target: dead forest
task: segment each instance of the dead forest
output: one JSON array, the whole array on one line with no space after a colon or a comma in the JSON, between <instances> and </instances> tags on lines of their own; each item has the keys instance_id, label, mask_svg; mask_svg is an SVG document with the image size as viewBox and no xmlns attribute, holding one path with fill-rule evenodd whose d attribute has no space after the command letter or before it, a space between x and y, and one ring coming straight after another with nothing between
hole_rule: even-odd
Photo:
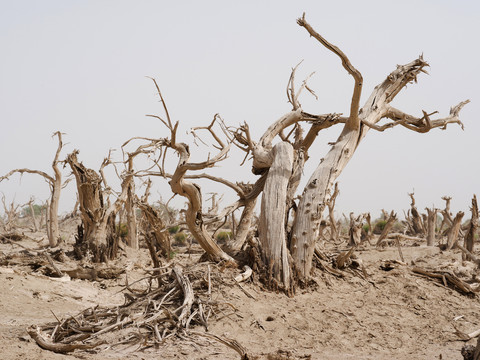
<instances>
[{"instance_id":1,"label":"dead forest","mask_svg":"<svg viewBox=\"0 0 480 360\"><path fill-rule=\"evenodd\" d=\"M190 137L181 137L164 95L169 92L154 78L150 79L160 104L159 113L146 115L159 121L164 130L158 138L134 137L116 145L122 154L122 161L115 160L110 152L100 165L83 165L81 149L65 154L64 135L59 129L52 137L58 144L50 170L18 168L0 176L0 184L26 176L40 176L50 186L50 198L40 205L33 198L26 204L7 203L3 196L3 215L0 220L0 266L65 281L98 282L116 289L123 297L122 304L98 303L70 315L55 313L52 322L31 323L27 330L30 339L47 353L74 354L86 352L92 356L108 350L135 347L135 351L166 351L168 346L191 344L191 351L214 345L228 349L228 356L245 359L292 359L319 358L320 343L308 348L256 348L249 345L249 339L210 330L236 316L237 321L253 323L254 319L244 318L236 301L258 303L266 296L292 302L306 294L314 298L326 293L348 292L367 285L377 292L394 273L398 280L431 288L446 297L452 296L468 308L479 307L480 266L477 198L473 193L469 213L451 211L451 196L431 200L444 204L441 208L417 208L415 193L405 194L406 211L402 215L386 209L380 214L338 214L335 210L336 198L342 194L337 180L368 132L395 131L397 125L420 134L461 125L460 111L470 100L452 106L449 115L423 111L418 115L409 114L391 105L397 95L409 84L417 83L429 66L422 56L396 68L379 83L362 105L363 78L344 52L317 33L304 15L296 21L312 40L312 46L323 46L329 55L336 56L353 81L349 113L312 114L304 110L300 102L302 96L316 96L307 79L297 80L296 73L300 63L292 69L286 91L291 110L267 126L263 134L252 134L247 122L232 126L217 113L209 123L192 128ZM448 321L449 341L439 335L436 341L453 342L458 358L480 360L480 316L463 323L464 314ZM249 165L257 180L251 183L232 180L233 176L217 177L208 172L210 168L222 166L232 152L244 153L243 165ZM182 197L186 203L185 209L174 209L167 202L152 202L150 191L152 184L161 180L169 182L170 192L163 198ZM308 154L320 131L341 126L342 132L325 155ZM61 216L58 209L62 190L70 183L76 190L77 202L71 212ZM195 141L212 143L209 155L199 162L191 162L191 149ZM336 310L340 319L351 321L364 309ZM217 183L218 193L204 194L197 179ZM222 203L222 187L236 193L236 200L224 207ZM119 180L120 188L113 189L104 171L112 167ZM254 325L258 331L264 331L276 317L272 315ZM303 173L307 160L317 165L312 175ZM377 356L394 353L393 348L379 346ZM298 188L303 176L308 176L305 188ZM137 265L126 265L132 256L139 260ZM351 295L352 305L359 299ZM208 353L197 358L210 358Z\"/></svg>"}]
</instances>

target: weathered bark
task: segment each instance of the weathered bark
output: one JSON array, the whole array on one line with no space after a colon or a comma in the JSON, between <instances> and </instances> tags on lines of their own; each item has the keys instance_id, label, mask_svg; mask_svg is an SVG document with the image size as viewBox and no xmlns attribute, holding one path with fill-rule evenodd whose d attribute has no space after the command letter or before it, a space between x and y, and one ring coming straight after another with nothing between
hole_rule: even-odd
<instances>
[{"instance_id":1,"label":"weathered bark","mask_svg":"<svg viewBox=\"0 0 480 360\"><path fill-rule=\"evenodd\" d=\"M232 261L233 259L220 248L207 231L203 219L201 190L199 186L193 183L188 182L183 178L187 170L189 170L188 161L190 155L187 144L177 144L177 150L180 154L180 160L176 170L169 183L173 192L186 197L189 201L187 210L185 214L185 219L190 232L210 257L215 260L221 260Z\"/></svg>"},{"instance_id":2,"label":"weathered bark","mask_svg":"<svg viewBox=\"0 0 480 360\"><path fill-rule=\"evenodd\" d=\"M307 29L311 36L318 40L342 59L342 64L355 80L350 113L343 130L339 137L325 157L321 161L317 168L308 181L300 200L292 233L291 252L298 270L300 278L307 278L310 273L315 242L318 237L319 220L324 209L326 196L339 175L353 155L359 144L371 128L381 131L400 125L417 132L423 133L437 127L445 126L449 123L461 124L458 115L460 110L468 101L463 102L452 108L448 117L436 120L430 120L430 114L424 112L421 118L412 116L388 105L402 89L409 83L416 80L417 76L427 64L421 57L408 64L400 66L387 77L385 81L376 87L364 106L358 112L358 104L362 82L361 75L350 63L345 55L337 48L326 41L307 24L304 18L298 20L299 24ZM388 118L393 121L381 126L376 125L382 118Z\"/></svg>"},{"instance_id":3,"label":"weathered bark","mask_svg":"<svg viewBox=\"0 0 480 360\"><path fill-rule=\"evenodd\" d=\"M171 245L170 236L163 220L161 217L160 213L147 203L144 200L136 202L141 211L144 218L143 225L145 236L147 239L153 239L155 240L150 242L154 245L155 252L159 250L164 258L169 258L171 251Z\"/></svg>"},{"instance_id":4,"label":"weathered bark","mask_svg":"<svg viewBox=\"0 0 480 360\"><path fill-rule=\"evenodd\" d=\"M0 182L5 179L8 179L12 174L17 173L21 174L26 173L36 174L41 176L49 183L51 194L48 210L47 234L50 247L53 247L57 245L60 239L60 235L58 221L58 208L62 184L62 176L58 167L59 157L61 151L63 147L62 134L57 131L52 135L58 137L58 145L52 165L52 168L54 172L54 176L51 176L43 171L27 169L27 168L13 170L0 178Z\"/></svg>"},{"instance_id":5,"label":"weathered bark","mask_svg":"<svg viewBox=\"0 0 480 360\"><path fill-rule=\"evenodd\" d=\"M135 210L135 205L134 201L135 195L135 185L134 180L132 175L133 169L133 156L129 156L128 163L128 174L123 185L127 187L126 192L126 196L125 207L127 218L127 226L128 230L127 239L127 245L136 250L139 248L138 239L137 220Z\"/></svg>"},{"instance_id":6,"label":"weathered bark","mask_svg":"<svg viewBox=\"0 0 480 360\"><path fill-rule=\"evenodd\" d=\"M256 203L256 197L253 200L247 201L242 212L240 219L235 232L231 241L228 242L227 247L229 252L235 252L240 250L245 243L249 234L252 230L251 227L255 209Z\"/></svg>"},{"instance_id":7,"label":"weathered bark","mask_svg":"<svg viewBox=\"0 0 480 360\"><path fill-rule=\"evenodd\" d=\"M371 218L371 214L369 213L368 212L365 216L366 221L367 221L368 229L367 238L369 243L371 242L369 241L373 238L374 232L374 227L375 227L372 223Z\"/></svg>"},{"instance_id":8,"label":"weathered bark","mask_svg":"<svg viewBox=\"0 0 480 360\"><path fill-rule=\"evenodd\" d=\"M8 206L5 201L5 197L2 193L2 204L4 209L5 217L4 221L3 222L3 227L5 232L9 232L11 231L17 226L16 221L18 220L19 214L18 210L20 206L21 205L15 205L13 200Z\"/></svg>"},{"instance_id":9,"label":"weathered bark","mask_svg":"<svg viewBox=\"0 0 480 360\"><path fill-rule=\"evenodd\" d=\"M445 209L441 211L442 217L443 217L439 232L442 233L444 226L447 226L447 228L451 227L453 222L452 215L450 211L450 203L452 198L447 196L442 197L442 199L445 200Z\"/></svg>"},{"instance_id":10,"label":"weathered bark","mask_svg":"<svg viewBox=\"0 0 480 360\"><path fill-rule=\"evenodd\" d=\"M363 222L363 215L359 215L356 219L353 213L352 211L350 214L349 241L348 246L355 246L361 243L361 239Z\"/></svg>"},{"instance_id":11,"label":"weathered bark","mask_svg":"<svg viewBox=\"0 0 480 360\"><path fill-rule=\"evenodd\" d=\"M36 222L36 217L33 204L34 200L32 197L28 203L31 218L34 230L36 232L38 231L37 220Z\"/></svg>"},{"instance_id":12,"label":"weathered bark","mask_svg":"<svg viewBox=\"0 0 480 360\"><path fill-rule=\"evenodd\" d=\"M458 241L459 233L461 225L461 221L464 215L464 213L462 212L458 212L454 219L451 227L448 234L446 250L448 250L452 249L457 242Z\"/></svg>"},{"instance_id":13,"label":"weathered bark","mask_svg":"<svg viewBox=\"0 0 480 360\"><path fill-rule=\"evenodd\" d=\"M428 214L427 219L427 246L434 246L435 236L436 227L437 213L437 209L433 208L432 209L426 208Z\"/></svg>"},{"instance_id":14,"label":"weathered bark","mask_svg":"<svg viewBox=\"0 0 480 360\"><path fill-rule=\"evenodd\" d=\"M54 135L56 134L59 142L55 156L55 157L52 163L52 168L54 172L53 182L51 182L51 194L49 211L50 215L50 229L51 229L49 241L51 247L56 246L60 239L60 234L58 220L58 209L62 186L62 176L60 171L58 167L59 157L61 151L63 146L61 133L57 131Z\"/></svg>"},{"instance_id":15,"label":"weathered bark","mask_svg":"<svg viewBox=\"0 0 480 360\"><path fill-rule=\"evenodd\" d=\"M285 219L287 187L292 174L293 160L293 149L292 145L286 142L281 142L274 146L272 153L273 159L266 181L262 197L259 229L259 237L262 248L262 257L270 272L272 277L286 289L290 289L292 283L291 274L291 267L289 263L285 227L286 229Z\"/></svg>"},{"instance_id":16,"label":"weathered bark","mask_svg":"<svg viewBox=\"0 0 480 360\"><path fill-rule=\"evenodd\" d=\"M338 239L338 230L336 224L334 213L334 211L336 199L339 193L338 184L339 183L335 183L334 191L330 197L331 198L326 201L327 205L329 214L330 236L330 241L337 241Z\"/></svg>"},{"instance_id":17,"label":"weathered bark","mask_svg":"<svg viewBox=\"0 0 480 360\"><path fill-rule=\"evenodd\" d=\"M412 235L424 235L425 233L425 227L422 218L419 213L415 205L415 202L414 193L409 193L408 195L410 196L412 201L411 206L411 214L413 229L415 233Z\"/></svg>"},{"instance_id":18,"label":"weathered bark","mask_svg":"<svg viewBox=\"0 0 480 360\"><path fill-rule=\"evenodd\" d=\"M470 209L472 214L471 219L468 230L465 236L464 241L464 246L469 252L473 253L474 248L475 236L477 232L479 216L478 204L477 203L476 195L474 195L472 199L472 205ZM467 256L466 259L470 260Z\"/></svg>"},{"instance_id":19,"label":"weathered bark","mask_svg":"<svg viewBox=\"0 0 480 360\"><path fill-rule=\"evenodd\" d=\"M125 186L125 179L122 185L122 192L115 202L109 206L105 205L102 184L102 179L94 170L86 168L77 158L78 151L75 151L68 155L66 161L70 166L75 177L77 186L79 205L83 228L82 239L78 234L77 245L83 248L76 253L86 256L86 251L91 251L94 262L103 262L116 256L115 221L116 214L126 197L127 191L127 186Z\"/></svg>"}]
</instances>

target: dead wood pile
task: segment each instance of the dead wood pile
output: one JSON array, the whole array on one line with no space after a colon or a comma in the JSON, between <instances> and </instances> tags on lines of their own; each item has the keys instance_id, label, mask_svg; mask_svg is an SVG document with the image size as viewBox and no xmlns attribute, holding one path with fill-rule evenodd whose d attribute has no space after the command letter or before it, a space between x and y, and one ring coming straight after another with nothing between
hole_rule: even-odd
<instances>
[{"instance_id":1,"label":"dead wood pile","mask_svg":"<svg viewBox=\"0 0 480 360\"><path fill-rule=\"evenodd\" d=\"M178 265L152 269L153 276L148 276L132 284L126 285L124 289L125 302L121 305L113 306L100 306L90 307L73 316L40 326L32 326L28 328L28 333L41 348L59 353L67 353L79 349L95 351L102 351L112 348L136 346L143 349L160 346L173 339L181 339L198 344L199 337L218 341L238 352L242 359L249 359L246 351L237 341L201 331L198 327L203 327L207 332L210 321L233 315L237 311L233 304L212 299L212 287L226 282L217 272L211 273L210 264L203 263L190 268L184 272Z\"/></svg>"}]
</instances>

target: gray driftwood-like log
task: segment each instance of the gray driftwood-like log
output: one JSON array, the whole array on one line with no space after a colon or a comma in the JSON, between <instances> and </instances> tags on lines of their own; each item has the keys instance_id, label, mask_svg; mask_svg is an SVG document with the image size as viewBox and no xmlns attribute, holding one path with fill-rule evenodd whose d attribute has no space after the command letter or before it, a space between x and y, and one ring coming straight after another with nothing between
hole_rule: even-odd
<instances>
[{"instance_id":1,"label":"gray driftwood-like log","mask_svg":"<svg viewBox=\"0 0 480 360\"><path fill-rule=\"evenodd\" d=\"M266 180L261 203L260 220L258 231L263 253L263 261L267 266L272 277L279 283L283 285L286 289L290 288L292 282L290 265L288 259L288 251L286 243L285 220L286 205L285 201L289 179L292 174L293 160L293 149L292 145L286 142L279 142L273 149L272 153L273 157L273 161Z\"/></svg>"},{"instance_id":2,"label":"gray driftwood-like log","mask_svg":"<svg viewBox=\"0 0 480 360\"><path fill-rule=\"evenodd\" d=\"M50 200L48 204L47 223L47 233L50 247L55 247L58 243L60 239L60 235L58 221L58 210L59 202L62 186L62 175L58 166L60 153L63 147L62 136L61 132L57 131L52 135L58 137L58 144L52 165L54 175L52 176L42 171L25 168L21 169L15 169L0 178L0 182L8 178L15 173L25 174L24 173L36 174L42 176L46 181L49 184L51 193Z\"/></svg>"}]
</instances>

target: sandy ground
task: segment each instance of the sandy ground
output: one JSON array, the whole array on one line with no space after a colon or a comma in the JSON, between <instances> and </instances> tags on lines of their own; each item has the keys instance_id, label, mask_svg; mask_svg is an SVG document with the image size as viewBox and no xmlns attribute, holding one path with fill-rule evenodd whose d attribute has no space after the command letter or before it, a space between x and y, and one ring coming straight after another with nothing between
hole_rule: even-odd
<instances>
[{"instance_id":1,"label":"sandy ground","mask_svg":"<svg viewBox=\"0 0 480 360\"><path fill-rule=\"evenodd\" d=\"M263 290L259 283L247 282L242 287L256 299L249 298L240 287L220 283L213 290L214 298L233 304L237 311L217 315L210 320L209 333L237 340L251 354L268 359L463 359L459 351L465 343L456 336L454 326L467 333L480 328L480 303L478 297L470 298L431 280L413 274L411 269L413 265L428 269L453 271L464 279L478 280L480 273L471 263L461 263L461 253L455 250L442 253L438 247L412 246L411 242L402 244L402 251L407 265L395 264L393 269L386 271L381 268L385 260L399 260L398 248L390 247L380 250L369 246L356 252L362 261L369 276L365 279L348 272L343 280L316 270L315 279L317 285L304 290L299 289L293 298ZM96 305L120 305L125 301L121 291L125 274L114 280L94 281L49 277L42 274L42 270L20 265L7 264L0 265L0 358L5 360L26 359L239 359L238 353L216 341L203 338L195 342L179 339L173 340L158 348L142 349L138 346L120 349L103 347L100 351L75 351L67 356L40 349L24 330L31 325L40 325L70 316L88 307ZM140 253L132 253L122 256L121 261L131 279L145 275L142 267L149 266L147 253L144 248ZM187 248L179 248L173 261L182 264L192 263L199 256L186 254ZM23 249L17 245L0 242L0 260ZM38 248L40 243L22 239L18 244L30 248ZM227 269L220 276L232 278L241 270ZM60 265L74 267L74 263Z\"/></svg>"}]
</instances>

